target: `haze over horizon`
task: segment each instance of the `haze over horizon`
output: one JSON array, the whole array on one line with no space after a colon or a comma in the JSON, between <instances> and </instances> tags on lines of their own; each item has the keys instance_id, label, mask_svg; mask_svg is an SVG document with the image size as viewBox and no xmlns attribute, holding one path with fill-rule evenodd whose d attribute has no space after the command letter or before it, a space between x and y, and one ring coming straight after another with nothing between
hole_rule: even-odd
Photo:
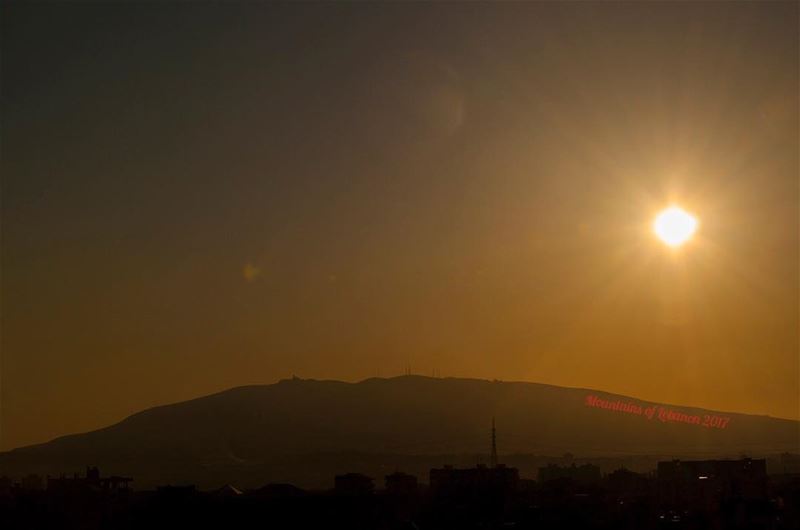
<instances>
[{"instance_id":1,"label":"haze over horizon","mask_svg":"<svg viewBox=\"0 0 800 530\"><path fill-rule=\"evenodd\" d=\"M411 372L590 388L651 401L800 420L800 276L798 3L545 3L519 4L244 4L4 4L0 18L2 133L0 451L103 427L143 409L249 384L266 384L291 376L352 381ZM696 216L697 226L673 247L656 237L651 226L657 214L673 204Z\"/></svg>"}]
</instances>

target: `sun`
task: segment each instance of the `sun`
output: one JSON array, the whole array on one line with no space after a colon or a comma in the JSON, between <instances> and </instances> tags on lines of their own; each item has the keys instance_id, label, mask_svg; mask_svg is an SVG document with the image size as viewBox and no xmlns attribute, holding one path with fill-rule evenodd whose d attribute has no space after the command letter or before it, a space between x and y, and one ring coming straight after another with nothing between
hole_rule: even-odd
<instances>
[{"instance_id":1,"label":"sun","mask_svg":"<svg viewBox=\"0 0 800 530\"><path fill-rule=\"evenodd\" d=\"M696 218L681 208L676 206L672 206L658 213L653 223L653 229L655 233L663 242L672 247L676 247L680 246L689 240L697 230L698 222Z\"/></svg>"}]
</instances>

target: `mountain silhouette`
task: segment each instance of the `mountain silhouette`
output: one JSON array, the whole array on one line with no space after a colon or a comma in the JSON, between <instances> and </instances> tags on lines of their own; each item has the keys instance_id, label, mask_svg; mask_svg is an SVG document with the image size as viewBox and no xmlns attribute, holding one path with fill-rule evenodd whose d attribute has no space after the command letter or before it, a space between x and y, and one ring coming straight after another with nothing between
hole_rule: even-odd
<instances>
[{"instance_id":1,"label":"mountain silhouette","mask_svg":"<svg viewBox=\"0 0 800 530\"><path fill-rule=\"evenodd\" d=\"M239 387L196 399L147 409L101 430L61 437L46 443L19 448L0 454L0 474L17 475L30 472L54 475L81 470L87 465L99 465L103 471L134 476L136 486L173 483L260 485L276 481L307 485L325 484L336 472L363 467L365 461L380 462L377 471L401 465L405 456L426 459L426 465L440 465L444 455L487 455L489 448L491 418L496 418L500 455L521 454L559 455L569 451L580 456L651 455L708 457L747 454L769 454L798 450L799 421L654 403L598 391L532 383L403 376L391 378L374 378L355 383L292 378L269 385ZM729 418L725 428L714 428L678 421L667 421L621 410L587 406L587 396L642 407L661 407L689 416L712 415Z\"/></svg>"}]
</instances>

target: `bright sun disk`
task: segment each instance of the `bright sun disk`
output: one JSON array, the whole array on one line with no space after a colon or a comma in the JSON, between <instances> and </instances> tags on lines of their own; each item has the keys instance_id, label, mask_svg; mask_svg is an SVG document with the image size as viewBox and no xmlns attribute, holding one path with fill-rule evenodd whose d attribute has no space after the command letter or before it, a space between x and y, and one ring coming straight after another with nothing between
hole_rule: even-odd
<instances>
[{"instance_id":1,"label":"bright sun disk","mask_svg":"<svg viewBox=\"0 0 800 530\"><path fill-rule=\"evenodd\" d=\"M656 235L665 243L670 246L675 247L680 246L691 238L697 229L698 222L696 218L684 210L676 206L672 206L660 212L655 219L653 225L653 229Z\"/></svg>"}]
</instances>

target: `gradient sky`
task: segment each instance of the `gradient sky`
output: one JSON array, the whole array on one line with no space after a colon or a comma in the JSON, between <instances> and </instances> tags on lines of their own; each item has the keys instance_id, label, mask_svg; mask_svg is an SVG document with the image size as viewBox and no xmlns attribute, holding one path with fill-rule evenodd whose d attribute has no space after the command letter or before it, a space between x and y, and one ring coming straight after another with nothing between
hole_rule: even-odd
<instances>
[{"instance_id":1,"label":"gradient sky","mask_svg":"<svg viewBox=\"0 0 800 530\"><path fill-rule=\"evenodd\" d=\"M798 6L797 2L441 4L140 4L7 5L2 13L2 449L107 425L143 408L291 376L350 380L413 373L532 381L600 389L650 400L800 419L798 349ZM700 231L689 244L673 251L654 238L649 226L657 211L675 201L700 217Z\"/></svg>"}]
</instances>

